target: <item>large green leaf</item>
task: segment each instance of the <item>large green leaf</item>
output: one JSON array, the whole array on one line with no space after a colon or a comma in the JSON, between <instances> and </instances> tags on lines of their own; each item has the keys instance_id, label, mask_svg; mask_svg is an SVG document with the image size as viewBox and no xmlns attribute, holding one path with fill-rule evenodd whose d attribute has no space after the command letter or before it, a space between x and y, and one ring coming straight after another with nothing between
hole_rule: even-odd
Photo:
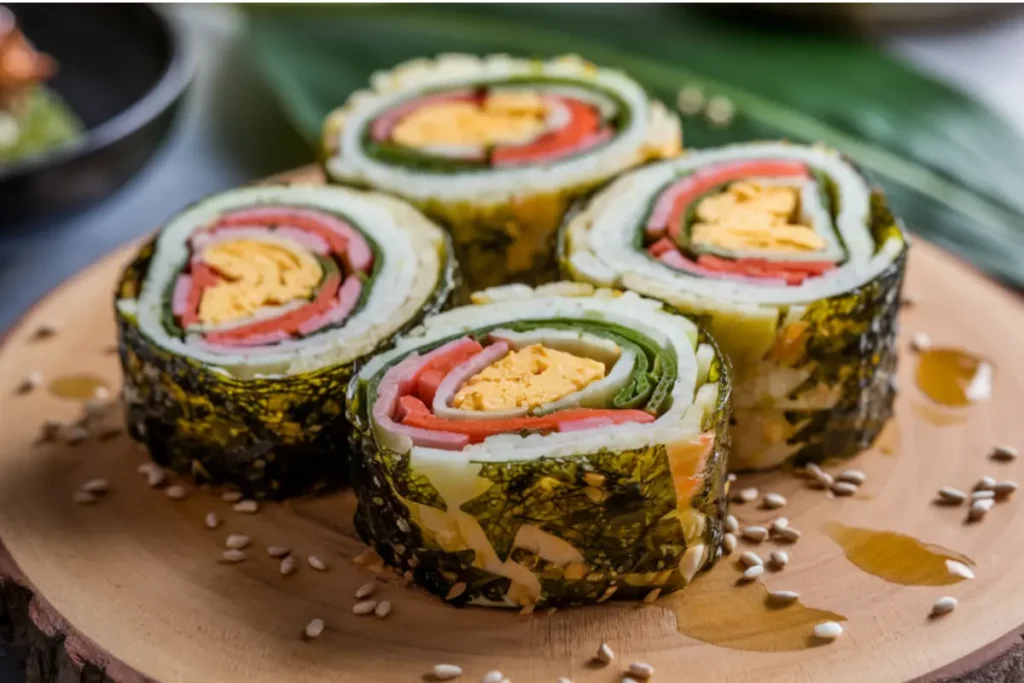
<instances>
[{"instance_id":1,"label":"large green leaf","mask_svg":"<svg viewBox=\"0 0 1024 683\"><path fill-rule=\"evenodd\" d=\"M370 73L414 57L461 51L481 54L494 51L547 56L573 51L598 63L623 68L670 105L680 87L691 84L733 100L740 115L729 128L714 128L701 117L686 117L684 128L688 148L766 137L823 142L846 153L887 190L895 208L912 230L967 257L981 268L1024 287L1024 142L1001 120L960 92L926 77L853 38L725 21L692 8L670 5L448 5L420 4L329 7L251 6L249 44L299 131L314 140L324 116L353 90L364 87Z\"/></svg>"}]
</instances>

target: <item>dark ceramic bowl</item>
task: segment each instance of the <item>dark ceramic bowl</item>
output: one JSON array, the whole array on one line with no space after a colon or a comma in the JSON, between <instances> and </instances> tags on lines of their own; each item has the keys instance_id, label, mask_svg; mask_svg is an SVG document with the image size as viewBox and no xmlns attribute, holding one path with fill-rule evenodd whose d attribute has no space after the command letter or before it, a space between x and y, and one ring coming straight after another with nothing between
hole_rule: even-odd
<instances>
[{"instance_id":1,"label":"dark ceramic bowl","mask_svg":"<svg viewBox=\"0 0 1024 683\"><path fill-rule=\"evenodd\" d=\"M59 73L48 83L66 102L84 124L87 131L78 142L47 154L0 168L0 229L11 219L56 210L99 198L121 185L147 161L168 133L180 101L192 78L193 68L180 35L166 18L147 5L98 4L37 5L21 4L11 6L20 27L37 48L53 56L59 64Z\"/></svg>"}]
</instances>

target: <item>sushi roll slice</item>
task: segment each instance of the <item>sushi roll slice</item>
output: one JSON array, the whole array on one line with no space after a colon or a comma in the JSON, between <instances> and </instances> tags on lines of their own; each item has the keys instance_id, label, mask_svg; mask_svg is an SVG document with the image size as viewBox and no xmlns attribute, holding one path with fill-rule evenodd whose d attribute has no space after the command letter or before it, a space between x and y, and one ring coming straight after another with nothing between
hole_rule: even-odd
<instances>
[{"instance_id":1,"label":"sushi roll slice","mask_svg":"<svg viewBox=\"0 0 1024 683\"><path fill-rule=\"evenodd\" d=\"M454 263L447 234L406 203L380 194L332 187L267 185L234 190L208 198L171 220L137 255L123 273L115 298L127 422L132 436L143 443L157 463L205 481L230 484L255 497L283 497L322 489L343 482L349 469L343 448L349 428L344 413L344 392L358 362L390 343L395 335L442 307L454 286Z\"/></svg>"},{"instance_id":2,"label":"sushi roll slice","mask_svg":"<svg viewBox=\"0 0 1024 683\"><path fill-rule=\"evenodd\" d=\"M545 61L494 55L482 58L459 53L407 62L371 78L372 89L359 91L327 118L324 130L327 175L336 182L375 188L404 197L450 230L468 291L514 282L536 284L553 280L558 273L554 253L556 230L572 200L608 179L642 162L676 154L682 146L680 121L660 103L649 99L640 85L619 71L600 68L572 55Z\"/></svg>"},{"instance_id":3,"label":"sushi roll slice","mask_svg":"<svg viewBox=\"0 0 1024 683\"><path fill-rule=\"evenodd\" d=\"M560 234L560 257L565 277L598 285L621 287L662 301L702 321L732 361L734 379L731 465L732 469L758 469L849 456L870 445L892 412L896 359L896 318L908 242L881 195L839 154L823 147L760 141L700 151L623 175L592 198L566 224Z\"/></svg>"},{"instance_id":4,"label":"sushi roll slice","mask_svg":"<svg viewBox=\"0 0 1024 683\"><path fill-rule=\"evenodd\" d=\"M436 315L362 369L349 387L348 412L354 426L354 485L359 501L355 522L360 535L390 564L412 574L418 584L453 603L514 607L586 604L612 599L650 599L684 587L700 569L715 561L723 526L729 382L715 346L689 319L664 309L660 302L574 283L554 283L534 289L519 284L476 293L477 303Z\"/></svg>"}]
</instances>

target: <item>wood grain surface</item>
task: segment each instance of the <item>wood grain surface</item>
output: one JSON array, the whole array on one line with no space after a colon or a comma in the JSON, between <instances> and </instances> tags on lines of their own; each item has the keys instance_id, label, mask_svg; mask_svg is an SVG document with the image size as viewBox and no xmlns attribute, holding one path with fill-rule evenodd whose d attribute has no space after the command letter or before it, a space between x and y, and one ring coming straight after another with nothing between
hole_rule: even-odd
<instances>
[{"instance_id":1,"label":"wood grain surface","mask_svg":"<svg viewBox=\"0 0 1024 683\"><path fill-rule=\"evenodd\" d=\"M803 532L786 569L764 575L768 588L798 590L804 604L846 616L845 634L832 644L784 652L760 652L713 645L679 634L672 596L650 605L616 604L527 615L477 608L457 609L351 561L364 549L351 532L352 495L263 506L256 515L238 514L213 491L190 487L186 500L170 501L135 472L146 456L124 436L72 446L37 442L44 418L71 420L81 412L80 403L52 396L44 387L20 396L14 391L26 374L39 369L47 379L88 372L118 383L111 301L112 283L131 250L120 250L72 279L35 307L7 337L0 351L0 608L15 631L17 648L28 658L29 681L161 681L168 683L422 681L437 662L458 664L469 682L496 668L515 682L554 683L560 675L579 683L613 683L631 661L644 660L656 667L655 681L840 681L880 683L909 680L1024 681L1020 631L1024 618L1024 506L1013 500L998 505L981 524L963 524L964 509L931 505L935 489L950 484L967 490L981 475L1020 480L1024 462L994 463L985 456L994 442L1024 445L1024 306L1012 296L920 240L913 249L907 286L921 301L902 313L902 337L926 330L935 343L963 346L996 361L995 397L940 425L913 383L914 357L903 353L897 418L885 437L893 454L874 447L852 462L869 477L855 497L830 499L788 473L743 477L738 484L781 492L790 502L779 512L735 505L734 512L745 523L763 522L783 513ZM829 521L905 533L958 551L974 559L976 579L949 586L919 587L892 584L855 568L821 529ZM354 590L371 579L379 582L375 596L393 601L388 619L353 615ZM700 577L690 591L704 590L701 602L728 606L732 582L715 575ZM229 532L252 536L249 559L236 565L218 562ZM94 476L109 479L111 491L93 506L76 505L71 493ZM299 563L298 572L286 578L264 549L273 544L291 546ZM958 610L941 619L927 618L934 599L947 593L960 599ZM618 654L611 666L597 667L588 661L603 640ZM300 636L313 617L325 620L326 631L312 642ZM33 342L32 333L42 323L57 324L60 334ZM313 553L330 563L327 572L313 571L304 560ZM204 527L204 516L213 510L224 521L216 531ZM723 561L712 571L739 574L733 562Z\"/></svg>"}]
</instances>

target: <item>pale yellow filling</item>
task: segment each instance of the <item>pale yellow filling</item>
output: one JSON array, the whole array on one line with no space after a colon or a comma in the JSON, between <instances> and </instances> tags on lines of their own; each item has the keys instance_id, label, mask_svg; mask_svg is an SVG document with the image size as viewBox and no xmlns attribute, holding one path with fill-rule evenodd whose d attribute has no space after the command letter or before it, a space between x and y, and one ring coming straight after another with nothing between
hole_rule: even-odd
<instances>
[{"instance_id":1,"label":"pale yellow filling","mask_svg":"<svg viewBox=\"0 0 1024 683\"><path fill-rule=\"evenodd\" d=\"M530 140L543 132L547 106L536 92L496 93L486 98L481 106L470 102L441 102L423 106L401 119L392 131L393 141L404 146L416 148L434 145L461 145L484 146L517 143Z\"/></svg>"}]
</instances>

